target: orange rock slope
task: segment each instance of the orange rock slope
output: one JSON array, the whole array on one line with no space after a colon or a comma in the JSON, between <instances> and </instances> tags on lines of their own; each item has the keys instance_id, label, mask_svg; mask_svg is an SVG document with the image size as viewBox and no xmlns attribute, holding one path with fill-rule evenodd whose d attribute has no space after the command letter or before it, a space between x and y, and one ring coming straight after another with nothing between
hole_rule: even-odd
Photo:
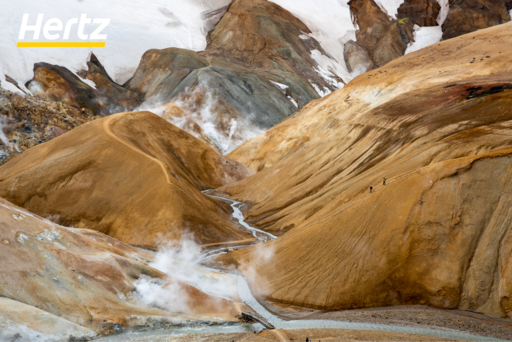
<instances>
[{"instance_id":1,"label":"orange rock slope","mask_svg":"<svg viewBox=\"0 0 512 342\"><path fill-rule=\"evenodd\" d=\"M234 302L207 295L191 286L181 283L182 295L188 298L188 310L171 312L153 308L145 307L131 297L135 290L133 282L142 277L163 282L170 279L165 274L147 265L153 258L152 254L139 250L94 230L66 228L43 219L1 199L0 204L0 285L0 327L0 338L9 338L9 327L15 324L27 327L16 331L23 334L30 330L47 335L70 334L75 336L90 335L93 331L107 333L117 325L119 329L152 323L174 324L192 320L236 320ZM45 337L39 336L39 341Z\"/></svg>"},{"instance_id":2,"label":"orange rock slope","mask_svg":"<svg viewBox=\"0 0 512 342\"><path fill-rule=\"evenodd\" d=\"M221 155L204 143L152 113L146 112L134 112L114 115L82 126L51 141L31 149L0 168L0 196L39 215L56 217L60 223L71 226L95 229L130 244L155 249L161 244L172 239L179 239L185 234L192 234L199 244L228 243L243 240L252 241L252 236L238 229L229 222L231 209L228 205L203 194L199 191L215 188L243 178L253 172L244 166Z\"/></svg>"},{"instance_id":3,"label":"orange rock slope","mask_svg":"<svg viewBox=\"0 0 512 342\"><path fill-rule=\"evenodd\" d=\"M262 246L252 247L233 253L226 261L235 262L252 281L251 287L262 297L280 302L325 309L336 309L405 304L426 304L441 308L458 308L483 312L490 315L510 317L512 284L512 269L509 261L512 253L512 216L509 190L512 162L512 67L510 55L512 48L512 24L506 24L456 38L400 58L375 71L362 75L332 95L310 104L299 113L237 149L229 155L260 172L235 184L221 188L218 192L249 204L250 208L245 213L251 223L281 237ZM256 258L264 247L266 259ZM369 195L369 186L378 191ZM382 187L384 176L389 183Z\"/></svg>"}]
</instances>

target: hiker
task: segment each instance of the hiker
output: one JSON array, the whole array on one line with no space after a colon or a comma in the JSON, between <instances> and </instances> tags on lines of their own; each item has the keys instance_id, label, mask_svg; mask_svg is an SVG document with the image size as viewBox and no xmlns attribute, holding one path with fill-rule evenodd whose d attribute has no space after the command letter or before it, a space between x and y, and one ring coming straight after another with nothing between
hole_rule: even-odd
<instances>
[{"instance_id":1,"label":"hiker","mask_svg":"<svg viewBox=\"0 0 512 342\"><path fill-rule=\"evenodd\" d=\"M383 184L385 187L386 183L386 178L383 178Z\"/></svg>"},{"instance_id":2,"label":"hiker","mask_svg":"<svg viewBox=\"0 0 512 342\"><path fill-rule=\"evenodd\" d=\"M371 185L370 187L370 193L374 192L373 191L373 187Z\"/></svg>"}]
</instances>

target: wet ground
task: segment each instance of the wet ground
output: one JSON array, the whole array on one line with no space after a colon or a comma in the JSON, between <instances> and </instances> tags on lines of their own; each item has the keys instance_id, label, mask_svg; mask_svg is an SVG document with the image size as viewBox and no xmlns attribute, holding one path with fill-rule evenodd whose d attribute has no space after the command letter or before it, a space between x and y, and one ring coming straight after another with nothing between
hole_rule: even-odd
<instances>
[{"instance_id":1,"label":"wet ground","mask_svg":"<svg viewBox=\"0 0 512 342\"><path fill-rule=\"evenodd\" d=\"M481 314L457 310L442 310L431 308L424 306L403 306L326 312L276 303L262 303L268 311L285 320L328 320L385 324L435 329L439 329L454 330L482 336L487 336L500 339L512 340L512 322L504 319L496 318L491 318Z\"/></svg>"},{"instance_id":2,"label":"wet ground","mask_svg":"<svg viewBox=\"0 0 512 342\"><path fill-rule=\"evenodd\" d=\"M313 329L311 330L292 330L284 331L280 330L253 332L219 334L215 333L199 334L167 335L155 334L151 335L126 337L123 341L128 342L213 342L270 342L277 341L281 342L288 341L306 341L306 338L310 338L312 342L355 341L458 341L455 340L432 337L390 332L325 329Z\"/></svg>"}]
</instances>

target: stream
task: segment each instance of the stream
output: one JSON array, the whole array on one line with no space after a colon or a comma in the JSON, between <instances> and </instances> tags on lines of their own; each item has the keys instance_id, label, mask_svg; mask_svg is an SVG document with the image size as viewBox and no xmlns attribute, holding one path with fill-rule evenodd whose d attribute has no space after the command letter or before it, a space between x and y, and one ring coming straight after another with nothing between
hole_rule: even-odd
<instances>
[{"instance_id":1,"label":"stream","mask_svg":"<svg viewBox=\"0 0 512 342\"><path fill-rule=\"evenodd\" d=\"M365 330L404 333L468 341L507 341L485 336L476 335L449 329L430 329L418 327L356 322L325 320L284 320L274 315L267 310L254 298L246 281L241 275L206 267L200 264L200 262L227 252L225 247L202 254L196 264L188 266L188 272L193 273L212 274L216 275L216 281L236 284L237 293L241 300L277 329L290 330L313 329L330 329ZM264 328L260 323L254 324L243 324L232 326L220 326L193 328L180 328L147 332L129 332L101 338L95 341L110 342L118 342L125 341L130 338L144 337L145 341L151 341L152 337L156 338L164 336L176 336L188 334L223 333L238 333L264 330ZM276 236L253 227L246 223L240 208L243 204L234 200L212 195L205 191L204 193L228 203L233 209L232 217L237 220L242 227L262 242L277 238ZM206 289L204 284L199 285L192 280L189 284L213 295L225 298L225 294L214 293L215 284ZM230 247L230 249L239 249L247 246ZM208 281L212 281L210 276Z\"/></svg>"}]
</instances>

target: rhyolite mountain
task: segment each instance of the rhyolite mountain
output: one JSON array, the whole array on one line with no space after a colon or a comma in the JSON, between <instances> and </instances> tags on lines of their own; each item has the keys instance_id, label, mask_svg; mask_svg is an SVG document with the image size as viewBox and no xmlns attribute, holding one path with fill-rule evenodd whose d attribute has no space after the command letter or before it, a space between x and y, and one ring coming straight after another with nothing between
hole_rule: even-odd
<instances>
[{"instance_id":1,"label":"rhyolite mountain","mask_svg":"<svg viewBox=\"0 0 512 342\"><path fill-rule=\"evenodd\" d=\"M358 77L330 96L310 103L298 113L232 152L229 156L260 172L236 183L218 189L215 193L247 203L244 215L251 224L281 237L257 247L251 247L223 256L223 262L235 264L252 279L252 287L262 300L328 310L397 305L425 304L438 308L476 311L495 317L511 318L512 304L509 299L512 291L512 216L509 187L512 174L512 68L510 61L512 42L512 22L464 35L396 59L380 68ZM274 252L271 262L262 262L254 257L262 247Z\"/></svg>"},{"instance_id":2,"label":"rhyolite mountain","mask_svg":"<svg viewBox=\"0 0 512 342\"><path fill-rule=\"evenodd\" d=\"M43 217L53 216L63 225L97 230L129 244L155 250L166 241L179 239L190 233L198 244L237 243L241 241L254 241L253 235L240 230L229 221L231 208L225 203L205 195L200 191L216 188L240 180L253 173L249 168L222 155L205 143L150 112L132 112L112 115L81 126L46 143L34 147L0 167L0 196Z\"/></svg>"}]
</instances>

